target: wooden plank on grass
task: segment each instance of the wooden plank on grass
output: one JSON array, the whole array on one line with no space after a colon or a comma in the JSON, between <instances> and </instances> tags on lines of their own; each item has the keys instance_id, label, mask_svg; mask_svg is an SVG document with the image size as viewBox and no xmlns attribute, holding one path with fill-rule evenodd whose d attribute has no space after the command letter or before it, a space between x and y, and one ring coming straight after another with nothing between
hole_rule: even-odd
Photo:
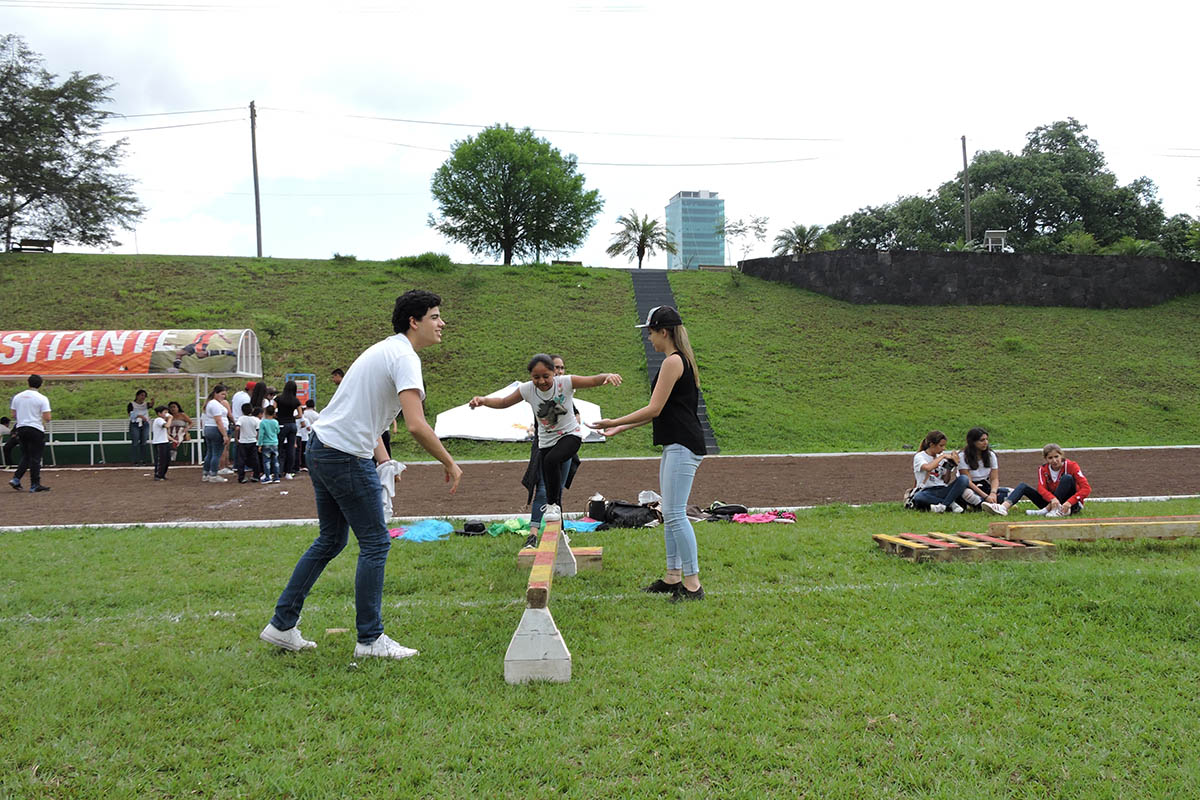
<instances>
[{"instance_id":1,"label":"wooden plank on grass","mask_svg":"<svg viewBox=\"0 0 1200 800\"><path fill-rule=\"evenodd\" d=\"M989 525L989 535L1018 540L1038 539L1045 541L1152 538L1174 538L1190 536L1200 536L1200 520L1142 519L1132 521L1123 518L1079 519L1066 518L1031 522L994 522Z\"/></svg>"},{"instance_id":2,"label":"wooden plank on grass","mask_svg":"<svg viewBox=\"0 0 1200 800\"><path fill-rule=\"evenodd\" d=\"M977 548L987 548L990 546L983 542L965 538L965 534L952 534L940 532L928 532L928 536L950 542L956 543L965 546Z\"/></svg>"},{"instance_id":3,"label":"wooden plank on grass","mask_svg":"<svg viewBox=\"0 0 1200 800\"><path fill-rule=\"evenodd\" d=\"M979 540L998 547L1024 547L1025 545L1019 542L1012 541L987 535L964 531L960 533L961 535Z\"/></svg>"},{"instance_id":4,"label":"wooden plank on grass","mask_svg":"<svg viewBox=\"0 0 1200 800\"><path fill-rule=\"evenodd\" d=\"M597 546L590 547L572 547L571 550L576 560L579 569L594 570L602 569L602 561L603 547ZM532 567L536 550L532 548L518 550L517 559L518 565L525 568Z\"/></svg>"},{"instance_id":5,"label":"wooden plank on grass","mask_svg":"<svg viewBox=\"0 0 1200 800\"><path fill-rule=\"evenodd\" d=\"M527 587L527 608L546 608L551 588L556 554L561 537L561 522L544 523L540 544L534 552L532 566Z\"/></svg>"},{"instance_id":6,"label":"wooden plank on grass","mask_svg":"<svg viewBox=\"0 0 1200 800\"><path fill-rule=\"evenodd\" d=\"M936 548L957 549L962 546L952 542L942 541L925 535L905 532L900 534L901 537L926 544Z\"/></svg>"}]
</instances>

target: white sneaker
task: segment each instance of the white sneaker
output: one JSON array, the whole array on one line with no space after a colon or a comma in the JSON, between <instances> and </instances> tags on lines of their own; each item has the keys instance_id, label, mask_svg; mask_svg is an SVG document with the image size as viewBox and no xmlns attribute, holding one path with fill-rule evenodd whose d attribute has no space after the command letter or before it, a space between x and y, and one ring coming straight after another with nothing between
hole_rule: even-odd
<instances>
[{"instance_id":1,"label":"white sneaker","mask_svg":"<svg viewBox=\"0 0 1200 800\"><path fill-rule=\"evenodd\" d=\"M385 634L381 634L372 644L368 645L360 643L356 644L354 652L354 658L377 657L403 659L417 655L419 651L400 645Z\"/></svg>"},{"instance_id":2,"label":"white sneaker","mask_svg":"<svg viewBox=\"0 0 1200 800\"><path fill-rule=\"evenodd\" d=\"M285 474L285 478L289 480L293 480L295 476L294 473L287 473L289 474Z\"/></svg>"},{"instance_id":3,"label":"white sneaker","mask_svg":"<svg viewBox=\"0 0 1200 800\"><path fill-rule=\"evenodd\" d=\"M940 504L931 504L930 508L930 512L935 513L944 513L946 510L946 505L938 503Z\"/></svg>"},{"instance_id":4,"label":"white sneaker","mask_svg":"<svg viewBox=\"0 0 1200 800\"><path fill-rule=\"evenodd\" d=\"M1026 510L1026 514L1030 516L1047 516L1049 508L1043 508L1041 509L1034 509Z\"/></svg>"},{"instance_id":5,"label":"white sneaker","mask_svg":"<svg viewBox=\"0 0 1200 800\"><path fill-rule=\"evenodd\" d=\"M1007 516L1008 510L1001 504L987 502L983 502L982 505L986 510L998 515Z\"/></svg>"},{"instance_id":6,"label":"white sneaker","mask_svg":"<svg viewBox=\"0 0 1200 800\"><path fill-rule=\"evenodd\" d=\"M207 475L202 475L202 482L209 482L209 476Z\"/></svg>"},{"instance_id":7,"label":"white sneaker","mask_svg":"<svg viewBox=\"0 0 1200 800\"><path fill-rule=\"evenodd\" d=\"M226 468L222 468L218 470L218 475L231 475L237 473L234 469L227 467Z\"/></svg>"},{"instance_id":8,"label":"white sneaker","mask_svg":"<svg viewBox=\"0 0 1200 800\"><path fill-rule=\"evenodd\" d=\"M559 505L553 504L547 504L543 506L543 522L561 522L561 509Z\"/></svg>"},{"instance_id":9,"label":"white sneaker","mask_svg":"<svg viewBox=\"0 0 1200 800\"><path fill-rule=\"evenodd\" d=\"M949 510L953 513L964 513L963 507L956 502L949 504Z\"/></svg>"},{"instance_id":10,"label":"white sneaker","mask_svg":"<svg viewBox=\"0 0 1200 800\"><path fill-rule=\"evenodd\" d=\"M219 475L213 475L208 477L208 482L213 483L223 483L228 482L228 479Z\"/></svg>"},{"instance_id":11,"label":"white sneaker","mask_svg":"<svg viewBox=\"0 0 1200 800\"><path fill-rule=\"evenodd\" d=\"M1058 518L1069 517L1071 513L1071 507L1068 505L1060 505L1059 509L1048 511L1045 516L1049 518Z\"/></svg>"},{"instance_id":12,"label":"white sneaker","mask_svg":"<svg viewBox=\"0 0 1200 800\"><path fill-rule=\"evenodd\" d=\"M268 643L290 651L297 651L316 648L317 644L313 641L305 640L302 636L298 626L282 631L269 623L260 634L260 639Z\"/></svg>"}]
</instances>

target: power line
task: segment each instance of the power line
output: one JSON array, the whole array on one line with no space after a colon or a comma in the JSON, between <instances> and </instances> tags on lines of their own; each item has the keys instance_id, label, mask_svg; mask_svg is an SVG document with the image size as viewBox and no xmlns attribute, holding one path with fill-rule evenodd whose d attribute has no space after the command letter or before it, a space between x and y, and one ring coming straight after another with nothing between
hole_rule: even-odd
<instances>
[{"instance_id":1,"label":"power line","mask_svg":"<svg viewBox=\"0 0 1200 800\"><path fill-rule=\"evenodd\" d=\"M245 118L219 120L191 123L184 123L173 125L146 127L133 129L107 130L98 132L98 135L107 135L112 134L160 130L203 126L245 121Z\"/></svg>"},{"instance_id":2,"label":"power line","mask_svg":"<svg viewBox=\"0 0 1200 800\"><path fill-rule=\"evenodd\" d=\"M127 119L149 117L194 114L236 111L242 110L242 106L233 107L206 109L161 112L134 114L125 114L117 112L113 112L112 116Z\"/></svg>"},{"instance_id":3,"label":"power line","mask_svg":"<svg viewBox=\"0 0 1200 800\"><path fill-rule=\"evenodd\" d=\"M833 138L799 137L726 136L710 135L594 131L571 129L559 129L531 126L531 130L546 133L643 138L685 139L715 141L772 141L795 142L836 142L842 140ZM441 121L356 114L336 114L332 112L292 109L266 106L260 109L288 113L340 117L411 124L482 129L490 126L485 124Z\"/></svg>"},{"instance_id":4,"label":"power line","mask_svg":"<svg viewBox=\"0 0 1200 800\"><path fill-rule=\"evenodd\" d=\"M820 157L803 157L799 158L755 161L729 162L697 163L626 163L604 162L577 162L581 166L644 167L712 167L766 165L800 162L818 160Z\"/></svg>"}]
</instances>

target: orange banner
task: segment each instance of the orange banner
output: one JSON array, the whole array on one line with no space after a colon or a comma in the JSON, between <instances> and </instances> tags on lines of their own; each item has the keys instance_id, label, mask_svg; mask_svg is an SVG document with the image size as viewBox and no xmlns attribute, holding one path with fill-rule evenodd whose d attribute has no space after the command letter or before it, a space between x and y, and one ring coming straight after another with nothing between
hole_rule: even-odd
<instances>
[{"instance_id":1,"label":"orange banner","mask_svg":"<svg viewBox=\"0 0 1200 800\"><path fill-rule=\"evenodd\" d=\"M132 376L154 374L220 374L236 371L237 349L243 330L161 330L25 331L0 331L0 376L59 375Z\"/></svg>"}]
</instances>

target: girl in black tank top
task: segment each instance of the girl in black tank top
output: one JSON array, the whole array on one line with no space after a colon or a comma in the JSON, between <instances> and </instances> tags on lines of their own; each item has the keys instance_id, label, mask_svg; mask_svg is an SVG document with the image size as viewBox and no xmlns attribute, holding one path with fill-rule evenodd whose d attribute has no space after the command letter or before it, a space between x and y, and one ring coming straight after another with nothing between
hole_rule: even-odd
<instances>
[{"instance_id":1,"label":"girl in black tank top","mask_svg":"<svg viewBox=\"0 0 1200 800\"><path fill-rule=\"evenodd\" d=\"M609 436L652 422L654 443L663 446L660 479L667 563L665 576L644 587L646 592L668 594L672 601L703 599L704 591L699 580L698 556L694 530L686 515L686 507L695 473L706 450L697 412L699 397L699 384L694 358L685 328L677 311L668 305L651 309L645 324L637 327L647 328L649 341L656 351L667 354L653 382L650 403L641 409L616 419L603 419L591 426Z\"/></svg>"}]
</instances>

